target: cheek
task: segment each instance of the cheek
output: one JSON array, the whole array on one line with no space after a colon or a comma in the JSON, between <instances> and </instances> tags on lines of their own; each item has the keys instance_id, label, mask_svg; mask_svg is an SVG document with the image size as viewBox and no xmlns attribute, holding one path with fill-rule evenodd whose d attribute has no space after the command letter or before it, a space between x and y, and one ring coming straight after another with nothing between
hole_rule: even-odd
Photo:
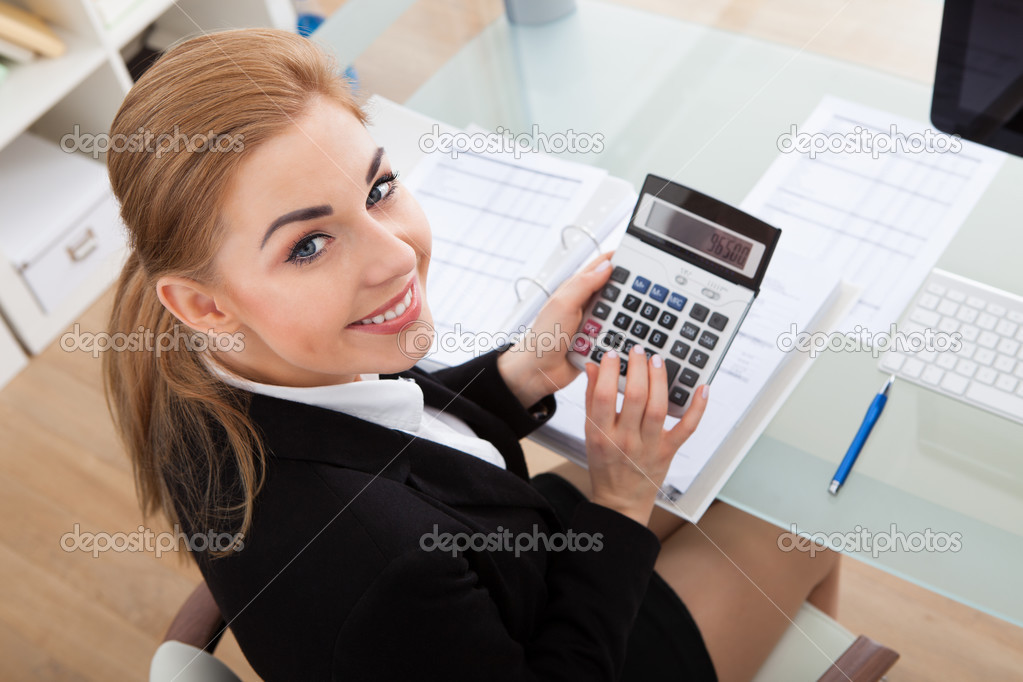
<instances>
[{"instance_id":1,"label":"cheek","mask_svg":"<svg viewBox=\"0 0 1023 682\"><path fill-rule=\"evenodd\" d=\"M328 281L327 277L312 277L305 273L296 273L277 282L255 282L239 291L237 300L246 324L270 345L282 348L309 349L324 345L337 337L352 308L351 297L345 293L352 289L341 282Z\"/></svg>"}]
</instances>

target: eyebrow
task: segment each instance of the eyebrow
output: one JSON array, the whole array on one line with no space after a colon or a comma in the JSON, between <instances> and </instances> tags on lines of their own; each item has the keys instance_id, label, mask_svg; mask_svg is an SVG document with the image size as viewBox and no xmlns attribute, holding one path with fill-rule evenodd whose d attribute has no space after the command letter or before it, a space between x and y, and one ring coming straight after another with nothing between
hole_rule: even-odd
<instances>
[{"instance_id":1,"label":"eyebrow","mask_svg":"<svg viewBox=\"0 0 1023 682\"><path fill-rule=\"evenodd\" d=\"M384 153L384 147L379 147L375 153L366 177L366 181L367 185L371 184L381 164L382 157Z\"/></svg>"},{"instance_id":2,"label":"eyebrow","mask_svg":"<svg viewBox=\"0 0 1023 682\"><path fill-rule=\"evenodd\" d=\"M329 205L320 205L322 206L309 207L292 211L277 218L268 228L261 243L260 248L262 249L275 231L287 224L294 222L311 220L333 214L333 208Z\"/></svg>"}]
</instances>

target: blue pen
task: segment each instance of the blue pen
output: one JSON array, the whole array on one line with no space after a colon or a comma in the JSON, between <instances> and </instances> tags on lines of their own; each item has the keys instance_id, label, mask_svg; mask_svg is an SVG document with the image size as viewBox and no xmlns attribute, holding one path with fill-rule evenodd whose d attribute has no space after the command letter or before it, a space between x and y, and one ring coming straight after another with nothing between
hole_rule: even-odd
<instances>
[{"instance_id":1,"label":"blue pen","mask_svg":"<svg viewBox=\"0 0 1023 682\"><path fill-rule=\"evenodd\" d=\"M839 489L844 483L867 439L873 427L882 413L886 404L889 390L896 376L891 375L881 390L875 397L868 409L859 429L837 470L829 487L829 491L832 495L836 495Z\"/></svg>"}]
</instances>

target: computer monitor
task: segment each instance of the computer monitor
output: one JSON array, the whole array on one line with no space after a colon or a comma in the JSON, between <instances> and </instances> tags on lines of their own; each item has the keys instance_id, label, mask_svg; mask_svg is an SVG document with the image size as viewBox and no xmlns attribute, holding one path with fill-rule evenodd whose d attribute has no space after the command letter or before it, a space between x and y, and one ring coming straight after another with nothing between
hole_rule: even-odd
<instances>
[{"instance_id":1,"label":"computer monitor","mask_svg":"<svg viewBox=\"0 0 1023 682\"><path fill-rule=\"evenodd\" d=\"M933 126L944 132L1023 157L1023 0L945 0L931 112Z\"/></svg>"}]
</instances>

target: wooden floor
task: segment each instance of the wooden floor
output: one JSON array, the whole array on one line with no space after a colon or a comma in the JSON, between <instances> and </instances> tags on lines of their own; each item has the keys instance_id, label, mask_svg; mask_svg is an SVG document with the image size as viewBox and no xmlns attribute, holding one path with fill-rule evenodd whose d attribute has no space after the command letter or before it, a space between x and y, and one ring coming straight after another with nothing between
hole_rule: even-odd
<instances>
[{"instance_id":1,"label":"wooden floor","mask_svg":"<svg viewBox=\"0 0 1023 682\"><path fill-rule=\"evenodd\" d=\"M136 503L129 464L114 435L102 393L99 360L80 352L65 353L55 342L0 392L0 621L0 680L144 680L151 656L173 614L200 577L187 557L139 552L106 552L97 556L61 548L64 535L74 532L136 533L143 522ZM894 681L1023 679L1023 631L851 560L845 560L839 619L854 632L867 634L903 653L888 678ZM853 59L875 67L899 63L902 76L927 79L927 42L918 35L935 29L935 15L941 4L925 1L860 0L855 19L838 20L850 2L813 0L812 6L798 0L680 3L664 0L634 0L635 5L815 49ZM502 10L497 0L437 0L418 3L357 62L364 90L402 100L464 42ZM256 680L232 638L227 636L217 654L246 680ZM83 331L103 331L110 302L108 294L77 319ZM550 467L557 458L531 445L529 458L536 471ZM150 519L146 526L157 533L166 530L159 519ZM796 13L796 5L812 8Z\"/></svg>"}]
</instances>

